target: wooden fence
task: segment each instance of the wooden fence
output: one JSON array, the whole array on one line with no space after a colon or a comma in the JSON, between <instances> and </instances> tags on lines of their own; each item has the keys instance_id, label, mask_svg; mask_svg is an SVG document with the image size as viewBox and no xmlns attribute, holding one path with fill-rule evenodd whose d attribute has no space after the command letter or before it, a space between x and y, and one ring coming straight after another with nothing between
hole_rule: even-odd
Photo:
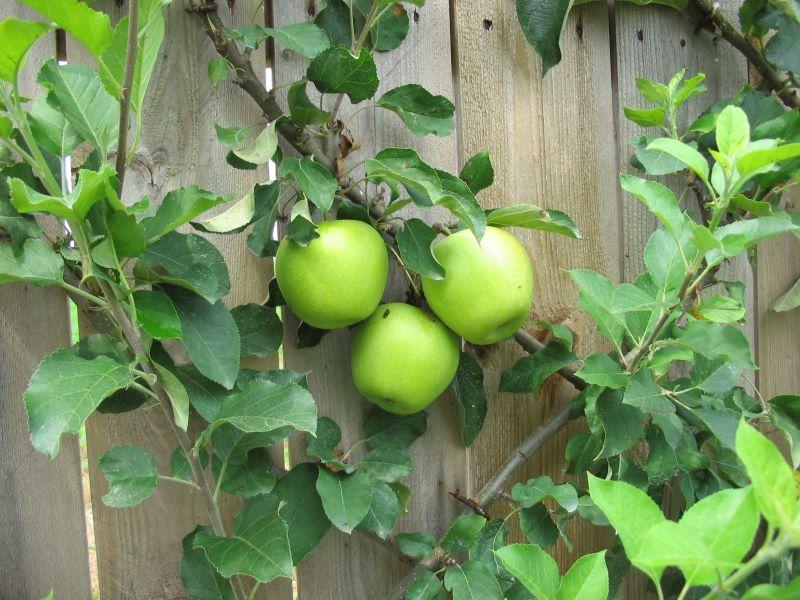
<instances>
[{"instance_id":1,"label":"wooden fence","mask_svg":"<svg viewBox=\"0 0 800 600\"><path fill-rule=\"evenodd\" d=\"M533 259L537 285L533 319L564 323L573 330L581 355L605 347L591 322L577 306L577 292L566 274L567 268L591 267L616 281L631 280L642 270L641 253L656 220L642 205L624 197L617 183L617 171L628 169L629 139L640 130L623 118L622 107L640 101L633 83L640 74L662 81L681 68L707 74L708 95L691 106L695 114L708 100L732 96L748 76L747 66L736 52L680 15L666 9L597 2L574 11L562 36L563 62L541 80L539 60L520 33L512 0L429 0L423 8L413 9L409 37L399 50L377 58L382 91L411 81L456 100L459 128L450 138L414 137L392 116L364 110L351 125L365 156L384 146L413 146L426 162L453 171L477 151L489 149L495 168L496 184L481 196L488 208L527 201L569 212L585 235L581 242L535 233L518 233ZM38 599L55 587L57 598L78 599L91 597L78 442L72 438L63 443L59 459L49 462L30 446L21 395L38 360L70 339L66 299L56 291L17 284L0 288L0 599ZM213 126L257 123L260 111L244 93L230 85L211 86L205 70L215 51L178 0L168 9L167 32L144 115L144 134L129 172L126 196L159 199L172 187L193 183L227 194L239 194L269 175L264 171L235 171L225 163L223 149L214 139ZM100 594L103 600L183 598L178 573L181 539L204 516L199 500L182 486L161 485L151 499L133 509L109 509L99 500L107 488L96 461L113 444L146 444L165 471L175 445L159 413L138 411L119 416L94 415L87 424L88 463ZM493 346L480 355L490 407L485 427L469 451L460 446L455 403L447 395L431 407L428 434L413 446L412 511L398 526L404 530L428 529L440 534L460 508L447 491L475 492L522 438L574 393L572 388L552 377L535 397L497 393L500 372L521 356L515 344ZM800 276L796 238L786 237L760 246L755 269L743 260L731 274L747 282L752 313L749 329L760 366L756 382L763 394L800 393L800 370L797 365L800 313L772 313L768 306ZM297 591L301 600L382 598L408 568L371 540L331 530L321 546L297 568ZM344 446L358 439L366 407L349 378L347 330L329 333L318 347L297 351L294 342L296 321L286 317L285 368L311 372L310 385L322 415L330 415L342 426ZM249 254L241 237L217 238L233 276L229 305L264 301L272 265ZM578 422L549 442L519 478L545 474L564 479L564 445ZM560 541L554 551L561 565L608 543L608 532L574 522L567 529L576 549L570 554ZM277 25L309 18L315 3L309 0L273 0L271 12ZM222 19L233 26L270 14L258 0L237 0L231 11L220 1ZM271 67L277 85L301 77L305 63L293 54L278 52ZM37 96L33 67L56 51L55 36L37 44L23 77L24 91ZM293 597L290 582L281 580L261 589L257 597L282 600ZM0 18L32 15L15 0L2 0ZM87 63L92 59L76 44L67 39L66 61ZM642 582L634 578L623 587L624 598L644 598ZM118 20L125 10L114 0L94 2ZM292 463L302 459L303 444L300 439L290 441ZM726 0L722 9L735 15L738 2ZM224 509L228 519L237 511L233 501ZM386 293L396 299L400 288L396 282ZM259 68L268 66L263 53L255 59ZM277 448L273 458L282 464L284 450Z\"/></svg>"}]
</instances>

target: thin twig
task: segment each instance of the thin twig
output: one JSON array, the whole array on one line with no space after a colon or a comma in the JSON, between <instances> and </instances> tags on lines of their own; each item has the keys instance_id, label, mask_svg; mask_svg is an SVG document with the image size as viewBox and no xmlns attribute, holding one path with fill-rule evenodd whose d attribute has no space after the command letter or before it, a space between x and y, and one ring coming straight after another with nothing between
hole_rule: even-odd
<instances>
[{"instance_id":1,"label":"thin twig","mask_svg":"<svg viewBox=\"0 0 800 600\"><path fill-rule=\"evenodd\" d=\"M472 511L488 520L491 516L486 509L481 506L476 499L468 497L463 495L460 490L456 489L455 491L449 491L448 494L466 506Z\"/></svg>"},{"instance_id":2,"label":"thin twig","mask_svg":"<svg viewBox=\"0 0 800 600\"><path fill-rule=\"evenodd\" d=\"M138 52L138 34L139 0L130 0L128 16L129 20L128 27L128 38L126 58L126 65L120 104L119 126L116 163L116 170L119 181L120 193L123 187L127 162L127 139L133 82Z\"/></svg>"},{"instance_id":3,"label":"thin twig","mask_svg":"<svg viewBox=\"0 0 800 600\"><path fill-rule=\"evenodd\" d=\"M780 74L758 50L751 44L749 40L736 29L719 9L719 5L711 0L692 0L703 17L714 24L722 38L742 53L758 72L770 89L776 93L788 108L800 108L800 97L797 90L793 88L791 81L781 78Z\"/></svg>"}]
</instances>

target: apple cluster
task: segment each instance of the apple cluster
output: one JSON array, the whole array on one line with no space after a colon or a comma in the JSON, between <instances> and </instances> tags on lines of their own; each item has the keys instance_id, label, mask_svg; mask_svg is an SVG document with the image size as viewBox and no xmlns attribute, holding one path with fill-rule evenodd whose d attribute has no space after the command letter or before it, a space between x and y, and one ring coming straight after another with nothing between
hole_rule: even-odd
<instances>
[{"instance_id":1,"label":"apple cluster","mask_svg":"<svg viewBox=\"0 0 800 600\"><path fill-rule=\"evenodd\" d=\"M413 305L396 302L381 304L387 283L389 264L387 248L380 234L371 226L361 221L340 219L318 223L318 236L304 247L287 236L282 240L277 251L275 269L278 286L288 306L303 322L320 329L334 329L359 324L354 334L351 350L352 377L359 392L382 409L397 414L411 414L424 409L448 387L457 370L460 356L460 338L477 345L493 344L511 336L528 318L533 300L533 272L527 253L514 236L501 228L487 227L480 243L470 230L465 229L434 242L432 253L445 270L443 279L421 278L424 295L435 316Z\"/></svg>"}]
</instances>

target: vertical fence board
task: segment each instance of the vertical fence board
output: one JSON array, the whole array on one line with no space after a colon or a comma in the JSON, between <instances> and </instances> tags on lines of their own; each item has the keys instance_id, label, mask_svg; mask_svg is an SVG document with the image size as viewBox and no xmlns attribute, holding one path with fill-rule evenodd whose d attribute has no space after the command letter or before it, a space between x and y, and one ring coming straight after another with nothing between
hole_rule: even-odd
<instances>
[{"instance_id":1,"label":"vertical fence board","mask_svg":"<svg viewBox=\"0 0 800 600\"><path fill-rule=\"evenodd\" d=\"M183 3L177 1L168 8L165 39L145 103L142 138L128 170L124 199L129 203L146 195L158 203L169 190L192 183L221 194L239 197L255 183L267 180L266 168L253 171L236 171L225 162L225 148L215 140L214 125L250 125L262 118L259 110L241 90L226 82L213 87L206 73L209 60L219 58L194 16L185 13ZM169 457L178 444L158 408L150 411L139 410L121 415L94 415L87 424L89 460L101 596L105 598L184 598L180 581L181 539L199 523L209 522L199 496L183 486L162 482L151 499L136 507L122 510L106 507L100 500L107 486L96 462L109 448L124 444L140 445L153 453L160 472L169 473ZM225 301L229 307L248 302L263 302L272 269L270 262L259 260L247 250L244 235L211 237L224 256L231 275L232 289ZM234 27L247 23L262 10L259 0L238 0L232 13L221 3L223 18ZM290 581L283 579L262 587L257 597L279 600L292 597ZM73 40L68 41L68 61L91 63L91 56ZM222 508L228 527L242 503L230 497L223 497ZM127 5L120 7L108 0L94 6L111 14L113 23L126 14ZM254 54L254 65L264 73L266 55ZM283 465L282 445L271 450L276 464ZM260 368L276 368L278 357L258 363Z\"/></svg>"},{"instance_id":2,"label":"vertical fence board","mask_svg":"<svg viewBox=\"0 0 800 600\"><path fill-rule=\"evenodd\" d=\"M562 38L563 62L541 79L540 62L519 29L513 0L460 0L454 3L462 161L479 151L488 148L495 168L495 185L480 194L486 208L525 202L566 211L575 219L585 238L580 241L518 229L514 231L532 256L536 282L532 320L541 319L563 323L574 330L578 352L587 353L605 346L591 321L577 306L577 290L565 270L580 267L594 268L615 281L620 280L619 219L616 196L612 102L608 24L605 6L580 7L568 20ZM514 395L496 392L500 374L523 354L513 343L487 348L482 358L490 407L486 424L470 452L470 491L477 490L519 442L574 393L573 388L557 377L549 379L535 396ZM520 479L545 474L563 480L564 448L570 432L583 425L573 424L554 438L530 461ZM596 528L571 523L567 528L576 550L570 555L561 541L554 551L563 568L584 552L602 547L608 535Z\"/></svg>"},{"instance_id":3,"label":"vertical fence board","mask_svg":"<svg viewBox=\"0 0 800 600\"><path fill-rule=\"evenodd\" d=\"M766 401L777 395L784 394L800 395L800 369L797 364L800 351L800 309L779 313L771 309L776 300L790 288L800 277L800 244L795 236L787 235L762 243L757 250L758 320L758 389ZM795 191L787 193L796 210L800 202L800 194Z\"/></svg>"},{"instance_id":4,"label":"vertical fence board","mask_svg":"<svg viewBox=\"0 0 800 600\"><path fill-rule=\"evenodd\" d=\"M409 515L400 520L399 530L426 530L441 534L461 507L447 495L447 491L465 487L465 454L459 440L457 412L453 399L446 395L429 408L428 432L411 448L415 469L408 483L413 493ZM343 598L362 599L383 597L408 569L396 557L372 541L331 530L315 553L306 558L298 569L299 598ZM321 415L331 416L341 425L343 436L342 448L347 448L361 438L362 420L371 405L360 398L351 381L349 355L350 331L342 330L327 334L318 347L298 351L294 346L294 332L297 322L287 317L285 360L288 368L310 372L310 385ZM399 49L376 57L381 85L375 97L394 87L408 83L419 83L433 93L453 97L450 55L449 9L445 2L429 2L422 8L407 7L411 13L410 33ZM423 159L437 167L452 171L456 169L456 137L413 137L395 116L384 111L365 110L349 125L361 148L350 156L350 164L355 164L387 146L414 147ZM304 76L307 61L278 49L275 64L275 85L284 85ZM276 26L308 19L311 3L282 0L274 2ZM393 301L404 298L405 287L398 271L394 268L384 301ZM303 459L303 440L297 438L292 445L292 460L297 463ZM341 113L344 119L352 110L346 98Z\"/></svg>"},{"instance_id":5,"label":"vertical fence board","mask_svg":"<svg viewBox=\"0 0 800 600\"><path fill-rule=\"evenodd\" d=\"M62 292L54 288L40 288L25 284L0 285L0 329L3 339L0 347L0 503L0 598L27 600L41 598L53 587L58 597L82 599L91 597L78 438L65 435L58 457L51 461L33 448L29 439L27 418L21 397L38 363L46 355L70 343L69 307ZM38 66L46 59L55 55L55 33L43 36L29 54L26 66L20 74L20 88L23 94L34 98L44 92L35 83ZM0 20L11 17L43 21L35 12L14 1L0 5Z\"/></svg>"},{"instance_id":6,"label":"vertical fence board","mask_svg":"<svg viewBox=\"0 0 800 600\"><path fill-rule=\"evenodd\" d=\"M684 67L687 79L702 71L706 76L704 83L709 91L689 101L681 111L678 122L679 130L687 126L713 101L733 96L746 79L746 64L740 54L705 30L696 30L696 24L685 15L665 7L616 4L614 14L615 29L616 91L618 130L618 171L641 175L628 161L633 152L631 139L643 135L660 135L655 129L645 129L626 119L623 112L624 106L643 107L645 103L635 84L636 77L644 77L664 83ZM623 218L622 237L624 245L623 280L631 282L645 269L642 254L647 240L658 224L656 217L640 202L618 188ZM755 291L753 285L753 271L746 257L738 257L731 265L726 264L721 271L720 278L742 280L747 284L748 312L755 307ZM652 585L642 573L631 569L623 590L626 598L653 597ZM691 213L698 214L697 202L691 191L685 191L687 181L681 176L669 176L665 180L680 198L683 193L682 206ZM675 503L682 505L680 494L666 496L664 507L669 513ZM744 329L752 340L754 338L753 318ZM735 10L736 0L726 2L725 10Z\"/></svg>"}]
</instances>

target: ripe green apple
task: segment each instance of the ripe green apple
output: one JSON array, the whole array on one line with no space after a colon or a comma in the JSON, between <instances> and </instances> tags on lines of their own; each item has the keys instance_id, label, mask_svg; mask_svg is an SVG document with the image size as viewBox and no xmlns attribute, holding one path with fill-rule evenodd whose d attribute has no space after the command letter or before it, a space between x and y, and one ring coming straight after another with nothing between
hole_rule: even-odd
<instances>
[{"instance_id":1,"label":"ripe green apple","mask_svg":"<svg viewBox=\"0 0 800 600\"><path fill-rule=\"evenodd\" d=\"M287 304L298 317L311 326L322 329L334 329L348 326L367 318L375 309L382 297L388 277L388 258L386 246L379 233L368 224L355 220L322 221L318 225L319 236L304 247L287 237L282 240L276 253L275 274L280 291Z\"/></svg>"},{"instance_id":2,"label":"ripe green apple","mask_svg":"<svg viewBox=\"0 0 800 600\"><path fill-rule=\"evenodd\" d=\"M528 318L532 306L533 292L533 275L531 263L526 251L513 235L500 228L487 227L480 244L470 230L463 230L443 239L433 246L433 254L446 271L442 281L423 277L423 290L431 309L447 326L473 344L484 345L495 343L512 335Z\"/></svg>"},{"instance_id":3,"label":"ripe green apple","mask_svg":"<svg viewBox=\"0 0 800 600\"><path fill-rule=\"evenodd\" d=\"M435 317L414 306L401 303L390 303L379 306L372 316L358 327L353 338L351 352L351 364L353 379L358 390L369 400L388 412L403 415L415 413L425 408L445 390L455 375L459 363L460 347L459 339Z\"/></svg>"}]
</instances>

